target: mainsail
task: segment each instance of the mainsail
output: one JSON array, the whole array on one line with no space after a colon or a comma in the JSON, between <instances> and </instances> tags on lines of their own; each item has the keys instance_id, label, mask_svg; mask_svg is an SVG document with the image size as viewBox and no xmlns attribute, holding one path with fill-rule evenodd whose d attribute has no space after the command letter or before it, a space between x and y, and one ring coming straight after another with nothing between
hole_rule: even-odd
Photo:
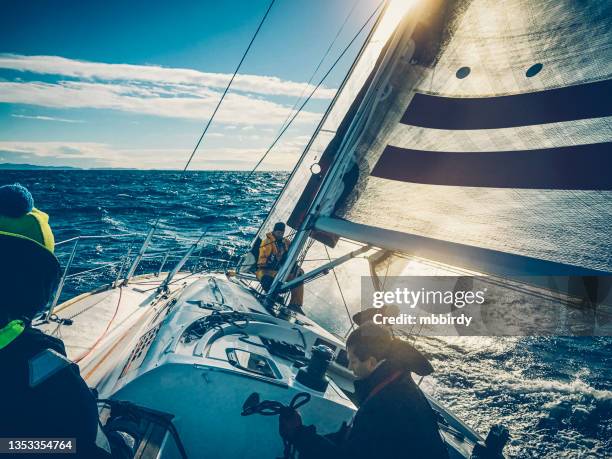
<instances>
[{"instance_id":1,"label":"mainsail","mask_svg":"<svg viewBox=\"0 0 612 459\"><path fill-rule=\"evenodd\" d=\"M612 237L608 230L612 215L612 158L610 154L612 109L606 98L612 88L612 28L610 22L612 4L603 0L590 2L517 0L507 1L477 0L415 3L391 34L379 25L372 38L388 33L385 45L371 38L331 113L345 115L341 121L330 115L305 155L270 219L287 219L296 230L303 226L305 214L313 218L306 229L322 231L336 237L313 236L333 247L338 236L478 270L500 274L599 274L612 271ZM310 164L319 161L322 173L310 175Z\"/></svg>"},{"instance_id":2,"label":"mainsail","mask_svg":"<svg viewBox=\"0 0 612 459\"><path fill-rule=\"evenodd\" d=\"M325 271L331 274L306 285L306 309L315 319L329 322L329 306L345 305L347 316L326 324L340 333L352 326L348 317L360 308L360 276L378 275L381 267L386 275L488 275L522 279L535 286L571 296L571 276L603 276L612 272L612 238L608 230L612 217L612 159L610 155L612 110L606 102L611 83L612 5L603 1L587 2L514 0L502 3L487 0L415 2L390 1L369 38L261 231L267 231L275 221L287 221L295 231L290 251L270 290L285 290L299 281L311 281ZM355 244L367 245L372 249L346 261ZM300 263L307 275L288 282L295 263Z\"/></svg>"}]
</instances>

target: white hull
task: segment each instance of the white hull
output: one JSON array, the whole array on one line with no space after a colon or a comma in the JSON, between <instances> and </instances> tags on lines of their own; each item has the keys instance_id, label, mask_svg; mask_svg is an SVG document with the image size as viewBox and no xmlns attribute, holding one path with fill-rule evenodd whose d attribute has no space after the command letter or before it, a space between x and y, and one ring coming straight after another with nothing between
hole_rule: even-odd
<instances>
[{"instance_id":1,"label":"white hull","mask_svg":"<svg viewBox=\"0 0 612 459\"><path fill-rule=\"evenodd\" d=\"M239 416L244 402L253 391L259 393L262 400L278 400L286 405L296 393L308 392L312 400L300 409L305 424L316 424L320 433L331 433L352 416L356 408L341 388L351 392L350 372L334 361L327 372L331 380L325 392L317 392L294 380L298 369L290 359L279 356L263 345L262 337L293 344L308 350L314 345L322 342L339 350L343 349L343 342L302 315L290 321L274 317L260 303L254 293L239 282L220 274L177 275L185 279L172 285L169 293L158 295L155 289L165 277L143 276L134 279L128 286L103 290L80 296L59 306L56 311L59 318L68 318L77 314L72 325L47 324L42 326L45 331L59 333L65 342L69 357L78 360L82 375L90 386L98 389L99 397L130 401L136 405L175 415L173 420L189 457L261 458L282 456L283 446L277 430L277 419L273 416ZM467 457L479 436L435 402L431 405L442 414L441 430L453 457ZM196 321L212 314L211 305L225 304L250 319L246 326L225 323L185 339ZM231 362L227 353L232 349L258 356L269 362L275 374L258 374ZM161 451L157 457L180 457L170 435L163 431L154 446Z\"/></svg>"}]
</instances>

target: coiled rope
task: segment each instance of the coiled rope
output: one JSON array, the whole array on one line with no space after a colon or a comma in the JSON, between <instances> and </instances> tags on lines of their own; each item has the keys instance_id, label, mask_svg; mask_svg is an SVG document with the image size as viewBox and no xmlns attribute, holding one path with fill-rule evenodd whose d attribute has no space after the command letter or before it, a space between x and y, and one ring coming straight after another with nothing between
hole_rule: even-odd
<instances>
[{"instance_id":1,"label":"coiled rope","mask_svg":"<svg viewBox=\"0 0 612 459\"><path fill-rule=\"evenodd\" d=\"M249 416L255 414L259 414L265 416L281 415L286 410L294 411L309 402L311 398L310 394L306 392L301 392L295 395L287 406L277 401L269 400L259 401L259 394L254 391L247 399L243 405L241 416ZM295 457L295 446L288 440L283 437L284 451L284 459L290 459Z\"/></svg>"}]
</instances>

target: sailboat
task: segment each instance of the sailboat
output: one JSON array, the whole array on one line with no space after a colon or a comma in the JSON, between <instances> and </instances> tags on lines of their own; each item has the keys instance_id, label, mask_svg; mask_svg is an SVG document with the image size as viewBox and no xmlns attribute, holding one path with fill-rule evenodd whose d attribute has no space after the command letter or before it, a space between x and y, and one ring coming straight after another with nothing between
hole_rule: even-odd
<instances>
[{"instance_id":1,"label":"sailboat","mask_svg":"<svg viewBox=\"0 0 612 459\"><path fill-rule=\"evenodd\" d=\"M135 276L156 230L152 228L124 273L111 284L59 303L60 288L47 321L38 326L49 333L60 331L70 357L79 364L82 376L99 394L101 422L111 422L117 410L138 420L141 431L136 457L279 457L285 453L274 416L256 416L261 399L286 404L299 400L304 424L316 424L320 432L331 432L354 415L353 376L348 369L343 337L352 326L349 309L343 323L325 329L316 320L331 301L339 309L352 287L341 288L341 270L375 274L380 266L408 265L415 272L489 274L499 276L555 275L560 276L602 276L612 271L610 261L597 258L596 253L612 253L605 210L587 220L554 214L556 201L571 198L604 209L610 198L610 107L604 95L610 90L610 68L604 60L612 39L609 2L511 0L435 1L393 1L380 6L373 26L356 59L259 232L259 241L276 221L285 221L294 230L289 252L267 295L258 285L247 255L237 267L217 272L187 272L182 269L194 251L192 247L171 270ZM451 458L467 458L487 447L487 441L434 398L428 397ZM307 315L288 309L281 299L298 282L307 285ZM582 247L568 247L561 233L538 221L544 218L584 235ZM512 237L498 238L492 205L507 207ZM314 295L332 285L345 295ZM78 250L76 240L61 285ZM524 218L541 230L527 234ZM472 206L457 206L453 195L469 201ZM297 264L305 274L289 280Z\"/></svg>"}]
</instances>

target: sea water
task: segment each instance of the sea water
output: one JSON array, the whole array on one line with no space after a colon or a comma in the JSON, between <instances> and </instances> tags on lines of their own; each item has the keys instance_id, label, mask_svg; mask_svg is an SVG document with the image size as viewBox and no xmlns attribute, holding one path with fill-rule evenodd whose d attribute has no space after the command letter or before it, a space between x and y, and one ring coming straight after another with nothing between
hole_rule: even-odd
<instances>
[{"instance_id":1,"label":"sea water","mask_svg":"<svg viewBox=\"0 0 612 459\"><path fill-rule=\"evenodd\" d=\"M236 259L248 246L287 177L287 173L257 173L245 184L245 174L237 172L190 172L184 181L179 179L179 173L166 171L0 171L0 184L19 182L32 189L37 207L48 213L58 242L79 235L113 235L113 239L89 239L80 241L72 272L100 269L69 280L62 295L64 299L113 279L121 265L105 265L120 260L128 250L137 250L150 224L159 218L159 228L150 251L155 256L142 261L141 272L157 270L167 250L177 248L182 254L206 227L205 247L198 255L199 262L215 267L215 260ZM414 344L432 360L436 370L434 376L423 379L423 388L484 436L493 423L504 423L510 430L512 438L505 452L511 457L612 457L612 338L594 337L462 337L452 338L419 337ZM72 248L72 242L57 246L57 255L65 263ZM330 312L329 322L334 322L333 314L345 314L340 308ZM167 259L168 266L177 259ZM408 457L410 445L406 445Z\"/></svg>"}]
</instances>

